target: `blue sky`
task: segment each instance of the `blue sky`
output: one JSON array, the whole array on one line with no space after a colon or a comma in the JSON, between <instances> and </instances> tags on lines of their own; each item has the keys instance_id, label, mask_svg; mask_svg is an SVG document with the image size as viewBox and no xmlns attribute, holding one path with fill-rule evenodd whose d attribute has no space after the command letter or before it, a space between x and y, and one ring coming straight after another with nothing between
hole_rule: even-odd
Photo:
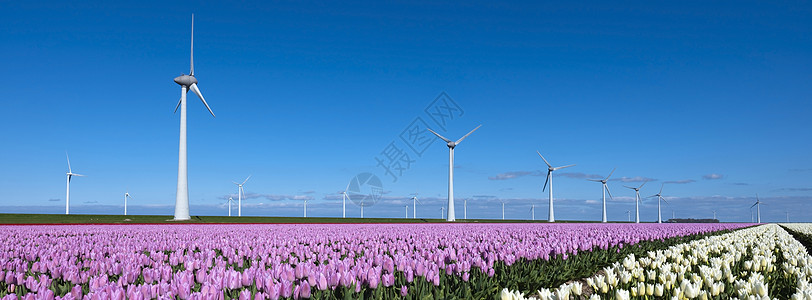
<instances>
[{"instance_id":1,"label":"blue sky","mask_svg":"<svg viewBox=\"0 0 812 300\"><path fill-rule=\"evenodd\" d=\"M462 216L462 199L469 198L469 218L501 218L499 199L506 199L506 218L530 218L530 204L537 204L536 218L547 218L547 196L542 191L545 165L534 151L540 151L553 165L578 164L555 173L556 219L600 220L600 184L587 181L617 169L609 186L615 198L608 205L609 220L626 220L626 210L633 210L633 192L621 185L637 185L650 178L641 193L646 196L656 193L662 183L670 205L663 208L664 217L710 218L714 209L722 221L750 221L750 206L760 194L763 221L785 221L787 210L792 221L812 221L812 133L810 71L812 64L812 5L807 2L630 2L618 3L466 2L295 2L187 3L91 1L79 3L49 2L1 2L0 139L0 212L64 212L66 151L70 154L73 171L87 176L71 181L72 213L121 213L124 191L133 194L132 213L172 215L176 184L179 116L172 113L181 89L171 80L189 68L189 16L195 12L195 69L200 88L217 117L212 118L194 94L189 94L189 186L192 215L226 215L224 200L237 191L233 182L254 174L246 186L243 215L301 216L303 199L308 198L308 216L340 216L340 192L357 173L370 172L382 179L384 198L364 214L373 217L402 217L410 193L418 192L425 204L418 206L418 217L439 217L447 192L447 147L435 138L419 155L399 138L418 118L447 137L456 139L478 125L484 125L456 148L455 192L458 218ZM408 154L410 163L395 181L376 161L390 144ZM438 100L457 105L444 127L430 116ZM656 220L656 202L647 199L640 208L643 221ZM358 208L350 205L347 215L358 216Z\"/></svg>"}]
</instances>

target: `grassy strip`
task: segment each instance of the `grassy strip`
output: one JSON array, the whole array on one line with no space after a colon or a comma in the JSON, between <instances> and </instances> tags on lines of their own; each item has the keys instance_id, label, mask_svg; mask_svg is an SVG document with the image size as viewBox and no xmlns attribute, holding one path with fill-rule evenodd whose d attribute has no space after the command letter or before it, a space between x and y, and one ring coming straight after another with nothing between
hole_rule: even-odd
<instances>
[{"instance_id":1,"label":"grassy strip","mask_svg":"<svg viewBox=\"0 0 812 300\"><path fill-rule=\"evenodd\" d=\"M812 256L812 236L806 235L802 233L789 229L789 228L782 225L778 225L790 234L799 242L806 248L808 254Z\"/></svg>"}]
</instances>

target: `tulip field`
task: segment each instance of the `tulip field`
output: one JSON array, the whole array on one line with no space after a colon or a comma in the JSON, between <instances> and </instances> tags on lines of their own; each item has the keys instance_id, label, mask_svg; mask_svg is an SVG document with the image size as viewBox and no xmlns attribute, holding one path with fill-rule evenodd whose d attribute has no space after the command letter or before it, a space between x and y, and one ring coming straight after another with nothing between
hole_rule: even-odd
<instances>
[{"instance_id":1,"label":"tulip field","mask_svg":"<svg viewBox=\"0 0 812 300\"><path fill-rule=\"evenodd\" d=\"M572 295L590 294L588 299L648 299L653 298L688 299L812 299L812 259L805 248L788 233L775 224L768 224L710 237L671 247L665 250L652 251L640 257L632 255L603 269L600 273L581 282L566 283L554 289L543 288L530 295L504 288L500 295L502 299L567 299ZM791 224L786 226L808 235L812 233L812 224Z\"/></svg>"},{"instance_id":2,"label":"tulip field","mask_svg":"<svg viewBox=\"0 0 812 300\"><path fill-rule=\"evenodd\" d=\"M231 224L179 225L44 225L0 226L0 298L5 299L307 299L478 299L519 298L533 290L535 296L544 299L588 296L612 299L649 295L676 296L739 297L772 295L791 296L808 290L807 280L812 274L812 260L793 238L775 224L739 229L753 224L473 224ZM543 286L557 286L552 291ZM586 278L586 285L577 280Z\"/></svg>"}]
</instances>

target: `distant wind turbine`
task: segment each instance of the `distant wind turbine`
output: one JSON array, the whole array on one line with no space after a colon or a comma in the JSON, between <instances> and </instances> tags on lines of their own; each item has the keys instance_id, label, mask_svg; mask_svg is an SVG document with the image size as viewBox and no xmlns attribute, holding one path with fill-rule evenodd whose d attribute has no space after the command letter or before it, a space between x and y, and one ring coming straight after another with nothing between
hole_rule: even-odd
<instances>
[{"instance_id":1,"label":"distant wind turbine","mask_svg":"<svg viewBox=\"0 0 812 300\"><path fill-rule=\"evenodd\" d=\"M537 153L542 159L544 161L548 168L547 176L544 184L543 191L545 190L549 182L550 189L549 190L549 203L548 222L555 222L554 214L553 201L552 175L553 171L574 166L575 164L557 167L552 167L540 153L538 150Z\"/></svg>"},{"instance_id":2,"label":"distant wind turbine","mask_svg":"<svg viewBox=\"0 0 812 300\"><path fill-rule=\"evenodd\" d=\"M639 192L643 185L644 185L648 182L644 181L640 186L635 188L636 187L623 186L630 189L634 189L636 197L635 200L636 214L635 223L640 223L639 210L640 197Z\"/></svg>"},{"instance_id":3,"label":"distant wind turbine","mask_svg":"<svg viewBox=\"0 0 812 300\"><path fill-rule=\"evenodd\" d=\"M305 196L305 198L303 198L304 206L304 216L302 217L306 218L307 216L307 204L308 200Z\"/></svg>"},{"instance_id":4,"label":"distant wind turbine","mask_svg":"<svg viewBox=\"0 0 812 300\"><path fill-rule=\"evenodd\" d=\"M449 149L449 168L448 191L448 214L446 220L450 222L455 220L454 198L453 191L453 180L454 158L454 148L462 142L466 138L475 131L483 125L479 125L468 133L459 139L455 142L446 138L432 130L427 128L431 132L437 136L437 137L446 142Z\"/></svg>"},{"instance_id":5,"label":"distant wind turbine","mask_svg":"<svg viewBox=\"0 0 812 300\"><path fill-rule=\"evenodd\" d=\"M131 195L130 195L127 190L124 195L124 214L126 217L127 213L127 202L128 198L132 199Z\"/></svg>"},{"instance_id":6,"label":"distant wind turbine","mask_svg":"<svg viewBox=\"0 0 812 300\"><path fill-rule=\"evenodd\" d=\"M467 219L467 204L468 198L463 198L464 204L464 219L468 220Z\"/></svg>"},{"instance_id":7,"label":"distant wind turbine","mask_svg":"<svg viewBox=\"0 0 812 300\"><path fill-rule=\"evenodd\" d=\"M441 219L445 218L445 213L444 211L445 207L441 207Z\"/></svg>"},{"instance_id":8,"label":"distant wind turbine","mask_svg":"<svg viewBox=\"0 0 812 300\"><path fill-rule=\"evenodd\" d=\"M535 204L531 205L531 210L530 208L531 216L531 220L535 220L534 214L535 212L535 205L533 205Z\"/></svg>"},{"instance_id":9,"label":"distant wind turbine","mask_svg":"<svg viewBox=\"0 0 812 300\"><path fill-rule=\"evenodd\" d=\"M712 210L713 215L713 219L716 220L716 210Z\"/></svg>"},{"instance_id":10,"label":"distant wind turbine","mask_svg":"<svg viewBox=\"0 0 812 300\"><path fill-rule=\"evenodd\" d=\"M418 199L417 197L417 193L415 193L412 198L413 202L413 219L416 218L416 205L417 203L421 203L422 204Z\"/></svg>"},{"instance_id":11,"label":"distant wind turbine","mask_svg":"<svg viewBox=\"0 0 812 300\"><path fill-rule=\"evenodd\" d=\"M66 174L67 178L66 197L66 215L70 214L69 213L70 193L70 185L71 179L73 176L84 177L86 176L84 175L73 173L71 167L68 155L66 151L66 156L69 169L69 170Z\"/></svg>"},{"instance_id":12,"label":"distant wind turbine","mask_svg":"<svg viewBox=\"0 0 812 300\"><path fill-rule=\"evenodd\" d=\"M245 183L249 180L252 175L250 175L241 183L239 183L235 181L231 181L238 186L238 216L241 216L241 201L243 197L244 193L244 189L243 187Z\"/></svg>"},{"instance_id":13,"label":"distant wind turbine","mask_svg":"<svg viewBox=\"0 0 812 300\"><path fill-rule=\"evenodd\" d=\"M602 183L602 193L603 191L602 200L603 205L602 212L602 222L605 223L607 222L606 200L606 193L609 193L610 198L613 200L613 198L607 184L608 179L610 178L615 169L613 169L607 177L603 179L598 180L596 179L587 179L590 181L598 182Z\"/></svg>"},{"instance_id":14,"label":"distant wind turbine","mask_svg":"<svg viewBox=\"0 0 812 300\"><path fill-rule=\"evenodd\" d=\"M213 112L205 100L197 85L198 82L194 75L193 52L193 37L194 15L192 15L192 31L190 58L190 75L181 74L173 80L182 87L181 93L181 97L174 111L181 107L180 126L178 176L174 220L190 220L189 206L187 152L187 112L187 106L186 95L189 90L193 91L201 100L214 118Z\"/></svg>"},{"instance_id":15,"label":"distant wind turbine","mask_svg":"<svg viewBox=\"0 0 812 300\"><path fill-rule=\"evenodd\" d=\"M662 185L661 183L661 188L659 192L657 194L650 196L649 197L649 198L653 197L657 197L658 201L658 223L662 223L661 214L661 201L667 202L665 203L668 204L668 203L664 198L662 195L662 191L664 186L664 182Z\"/></svg>"},{"instance_id":16,"label":"distant wind turbine","mask_svg":"<svg viewBox=\"0 0 812 300\"><path fill-rule=\"evenodd\" d=\"M630 222L631 221L630 214L630 210L628 210L626 211L627 215L627 219L629 219L626 221Z\"/></svg>"},{"instance_id":17,"label":"distant wind turbine","mask_svg":"<svg viewBox=\"0 0 812 300\"><path fill-rule=\"evenodd\" d=\"M232 208L232 203L234 202L233 197L229 196L228 201L227 199L228 205L228 216L232 216L232 212L231 214Z\"/></svg>"},{"instance_id":18,"label":"distant wind turbine","mask_svg":"<svg viewBox=\"0 0 812 300\"><path fill-rule=\"evenodd\" d=\"M403 206L405 207L405 217L407 220L408 216L408 205Z\"/></svg>"},{"instance_id":19,"label":"distant wind turbine","mask_svg":"<svg viewBox=\"0 0 812 300\"><path fill-rule=\"evenodd\" d=\"M502 220L506 219L505 218L505 205L506 201L502 200L500 200L500 201L502 205Z\"/></svg>"},{"instance_id":20,"label":"distant wind turbine","mask_svg":"<svg viewBox=\"0 0 812 300\"><path fill-rule=\"evenodd\" d=\"M759 199L758 194L756 194L757 201L751 206L751 208L755 206L757 209L757 223L761 223L760 214L760 206L762 203Z\"/></svg>"},{"instance_id":21,"label":"distant wind turbine","mask_svg":"<svg viewBox=\"0 0 812 300\"><path fill-rule=\"evenodd\" d=\"M342 201L343 199L342 206L342 218L346 218L346 201L348 197L347 192L346 192L349 187L349 182L348 184L344 191L341 192L342 196Z\"/></svg>"}]
</instances>

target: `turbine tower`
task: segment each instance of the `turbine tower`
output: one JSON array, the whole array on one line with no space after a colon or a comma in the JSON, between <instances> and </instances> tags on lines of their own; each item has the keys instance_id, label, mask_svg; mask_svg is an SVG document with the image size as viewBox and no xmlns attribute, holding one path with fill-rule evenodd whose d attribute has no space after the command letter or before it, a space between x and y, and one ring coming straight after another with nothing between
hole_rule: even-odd
<instances>
[{"instance_id":1,"label":"turbine tower","mask_svg":"<svg viewBox=\"0 0 812 300\"><path fill-rule=\"evenodd\" d=\"M760 214L760 205L762 204L759 199L758 194L756 194L757 201L749 208L751 208L755 206L757 209L757 223L761 223Z\"/></svg>"},{"instance_id":2,"label":"turbine tower","mask_svg":"<svg viewBox=\"0 0 812 300\"><path fill-rule=\"evenodd\" d=\"M128 198L132 199L131 195L127 192L125 192L124 197L124 214L126 217L127 213L127 202Z\"/></svg>"},{"instance_id":3,"label":"turbine tower","mask_svg":"<svg viewBox=\"0 0 812 300\"><path fill-rule=\"evenodd\" d=\"M506 201L502 200L500 200L500 201L502 205L502 220L505 220L505 205Z\"/></svg>"},{"instance_id":4,"label":"turbine tower","mask_svg":"<svg viewBox=\"0 0 812 300\"><path fill-rule=\"evenodd\" d=\"M408 205L403 206L405 207L405 218L408 219Z\"/></svg>"},{"instance_id":5,"label":"turbine tower","mask_svg":"<svg viewBox=\"0 0 812 300\"><path fill-rule=\"evenodd\" d=\"M441 207L441 219L445 218L445 213L444 211L445 207Z\"/></svg>"},{"instance_id":6,"label":"turbine tower","mask_svg":"<svg viewBox=\"0 0 812 300\"><path fill-rule=\"evenodd\" d=\"M416 204L418 203L423 204L418 200L417 195L417 193L415 193L411 199L413 200L413 219L417 218L416 217Z\"/></svg>"},{"instance_id":7,"label":"turbine tower","mask_svg":"<svg viewBox=\"0 0 812 300\"><path fill-rule=\"evenodd\" d=\"M713 219L716 220L716 210L712 210L713 214Z\"/></svg>"},{"instance_id":8,"label":"turbine tower","mask_svg":"<svg viewBox=\"0 0 812 300\"><path fill-rule=\"evenodd\" d=\"M241 183L237 183L239 182L232 181L234 184L238 186L238 216L241 216L241 201L243 197L244 193L244 189L243 187L245 183L249 180L252 175L250 175Z\"/></svg>"},{"instance_id":9,"label":"turbine tower","mask_svg":"<svg viewBox=\"0 0 812 300\"><path fill-rule=\"evenodd\" d=\"M630 210L628 210L626 211L627 215L628 222L630 222L631 218L630 217Z\"/></svg>"},{"instance_id":10,"label":"turbine tower","mask_svg":"<svg viewBox=\"0 0 812 300\"><path fill-rule=\"evenodd\" d=\"M609 189L608 190L607 182L608 180L611 176L615 169L614 168L606 178L600 180L592 179L587 179L590 181L597 182L601 182L602 184L602 193L603 191L602 200L603 205L602 212L602 222L605 223L607 222L606 200L606 193L609 193L610 199L614 200L613 199L613 198Z\"/></svg>"},{"instance_id":11,"label":"turbine tower","mask_svg":"<svg viewBox=\"0 0 812 300\"><path fill-rule=\"evenodd\" d=\"M348 184L344 191L341 192L342 196L342 218L346 218L346 201L348 197L347 192L346 192L349 188L349 182Z\"/></svg>"},{"instance_id":12,"label":"turbine tower","mask_svg":"<svg viewBox=\"0 0 812 300\"><path fill-rule=\"evenodd\" d=\"M465 198L463 199L464 203L464 219L468 220L467 219L467 204L468 198Z\"/></svg>"},{"instance_id":13,"label":"turbine tower","mask_svg":"<svg viewBox=\"0 0 812 300\"><path fill-rule=\"evenodd\" d=\"M561 169L570 167L576 165L574 164L557 167L552 167L540 153L541 152L537 151L538 154L546 164L548 168L547 176L544 184L543 191L545 190L549 182L550 189L549 190L549 203L548 222L555 222L554 213L553 200L552 177L552 172Z\"/></svg>"},{"instance_id":14,"label":"turbine tower","mask_svg":"<svg viewBox=\"0 0 812 300\"><path fill-rule=\"evenodd\" d=\"M77 174L72 172L68 154L66 151L66 156L69 169L70 170L66 173L67 177L66 198L66 215L70 214L69 213L70 193L70 186L71 178L74 176L83 177L86 175Z\"/></svg>"},{"instance_id":15,"label":"turbine tower","mask_svg":"<svg viewBox=\"0 0 812 300\"><path fill-rule=\"evenodd\" d=\"M308 217L307 216L307 203L308 199L306 198L303 199L304 205L304 218Z\"/></svg>"},{"instance_id":16,"label":"turbine tower","mask_svg":"<svg viewBox=\"0 0 812 300\"><path fill-rule=\"evenodd\" d=\"M649 198L653 197L657 197L658 199L658 223L662 223L661 214L661 201L668 203L661 194L662 194L662 190L664 186L664 182L661 186L660 192L657 193L657 194L650 196L649 197Z\"/></svg>"},{"instance_id":17,"label":"turbine tower","mask_svg":"<svg viewBox=\"0 0 812 300\"><path fill-rule=\"evenodd\" d=\"M639 208L640 198L639 191L642 187L644 185L648 182L644 181L640 186L636 188L635 187L623 186L625 187L634 190L636 195L635 202L636 211L635 212L636 214L635 223L640 223L639 214Z\"/></svg>"},{"instance_id":18,"label":"turbine tower","mask_svg":"<svg viewBox=\"0 0 812 300\"><path fill-rule=\"evenodd\" d=\"M186 95L189 90L193 91L201 100L214 118L213 112L205 100L197 85L197 80L194 76L193 51L193 33L194 15L192 15L192 30L190 62L190 75L181 74L173 80L181 86L181 97L175 109L175 113L180 106L181 111L180 122L179 152L178 175L174 220L190 220L189 205L187 154L187 124L186 120L187 114L187 106Z\"/></svg>"},{"instance_id":19,"label":"turbine tower","mask_svg":"<svg viewBox=\"0 0 812 300\"><path fill-rule=\"evenodd\" d=\"M447 143L447 147L449 148L449 163L448 198L448 212L446 220L450 222L455 220L454 200L453 191L453 179L454 157L454 148L459 144L466 138L475 131L483 125L479 125L468 133L459 139L455 142L448 139L444 137L432 130L427 128L428 130Z\"/></svg>"}]
</instances>

